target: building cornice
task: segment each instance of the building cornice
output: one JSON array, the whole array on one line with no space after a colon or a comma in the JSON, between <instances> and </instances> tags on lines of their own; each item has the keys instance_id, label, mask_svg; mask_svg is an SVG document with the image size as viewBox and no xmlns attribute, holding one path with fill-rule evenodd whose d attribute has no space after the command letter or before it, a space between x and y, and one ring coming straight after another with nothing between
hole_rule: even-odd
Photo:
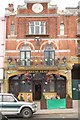
<instances>
[{"instance_id":1,"label":"building cornice","mask_svg":"<svg viewBox=\"0 0 80 120\"><path fill-rule=\"evenodd\" d=\"M79 38L42 38L42 40L76 40L74 41L79 40L80 40ZM19 38L15 39L17 38L13 38L9 39L6 39L6 41L14 41L14 40L18 41L22 40L20 41L24 40L31 41L29 40L34 40L34 38L27 38L23 39L25 38L19 39L21 38L17 39Z\"/></svg>"},{"instance_id":2,"label":"building cornice","mask_svg":"<svg viewBox=\"0 0 80 120\"><path fill-rule=\"evenodd\" d=\"M17 14L16 17L27 17L31 18L29 17L33 18L34 16L34 18L39 17L44 17L42 18L47 17L58 17L58 14Z\"/></svg>"},{"instance_id":3,"label":"building cornice","mask_svg":"<svg viewBox=\"0 0 80 120\"><path fill-rule=\"evenodd\" d=\"M50 3L52 1L50 0L24 0L25 3L37 3L35 2L40 3Z\"/></svg>"}]
</instances>

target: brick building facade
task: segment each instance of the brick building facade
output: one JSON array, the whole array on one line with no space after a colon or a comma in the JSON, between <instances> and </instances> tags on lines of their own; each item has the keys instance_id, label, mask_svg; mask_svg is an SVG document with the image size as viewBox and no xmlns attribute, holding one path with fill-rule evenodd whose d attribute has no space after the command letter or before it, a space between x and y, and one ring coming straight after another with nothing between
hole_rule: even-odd
<instances>
[{"instance_id":1,"label":"brick building facade","mask_svg":"<svg viewBox=\"0 0 80 120\"><path fill-rule=\"evenodd\" d=\"M4 81L3 83L4 79L4 65L5 51L5 41L6 29L5 31L6 25L5 18L1 17L0 18L0 32L1 30L0 35L0 92L3 92Z\"/></svg>"},{"instance_id":2,"label":"brick building facade","mask_svg":"<svg viewBox=\"0 0 80 120\"><path fill-rule=\"evenodd\" d=\"M80 32L79 29L78 25L79 21L79 6L75 8L66 8L65 13L64 11L60 12L59 11L57 6L55 5L50 5L50 0L25 0L25 4L22 6L19 5L16 12L14 10L14 5L10 3L6 9L5 19L6 17L6 35L5 56L5 78L4 83L6 87L4 89L5 92L11 92L17 95L21 93L23 93L26 101L26 97L29 93L31 98L31 100L40 100L42 95L43 94L44 94L46 98L50 98L56 94L56 93L60 94L61 98L65 98L68 93L72 98L72 81L75 77L72 78L72 75L75 71L76 67L73 67L79 65L79 47L80 49L79 40L79 36L78 32Z\"/></svg>"}]
</instances>

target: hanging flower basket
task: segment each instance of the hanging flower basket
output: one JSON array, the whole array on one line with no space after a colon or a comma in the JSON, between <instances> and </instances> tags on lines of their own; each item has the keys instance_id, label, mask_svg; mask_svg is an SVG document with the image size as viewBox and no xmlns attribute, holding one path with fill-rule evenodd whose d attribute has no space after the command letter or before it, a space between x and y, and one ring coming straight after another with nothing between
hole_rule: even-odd
<instances>
[{"instance_id":1,"label":"hanging flower basket","mask_svg":"<svg viewBox=\"0 0 80 120\"><path fill-rule=\"evenodd\" d=\"M29 81L27 81L28 85L31 85L31 82Z\"/></svg>"},{"instance_id":2,"label":"hanging flower basket","mask_svg":"<svg viewBox=\"0 0 80 120\"><path fill-rule=\"evenodd\" d=\"M46 76L46 80L47 82L51 82L51 75L47 74Z\"/></svg>"},{"instance_id":3,"label":"hanging flower basket","mask_svg":"<svg viewBox=\"0 0 80 120\"><path fill-rule=\"evenodd\" d=\"M27 73L26 72L25 77L29 84L31 81L31 77L29 73Z\"/></svg>"}]
</instances>

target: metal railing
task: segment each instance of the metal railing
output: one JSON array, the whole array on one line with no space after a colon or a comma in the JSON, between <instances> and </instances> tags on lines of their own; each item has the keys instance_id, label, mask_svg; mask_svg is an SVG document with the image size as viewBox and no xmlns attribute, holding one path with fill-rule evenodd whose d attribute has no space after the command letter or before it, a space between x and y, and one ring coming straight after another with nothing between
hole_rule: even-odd
<instances>
[{"instance_id":1,"label":"metal railing","mask_svg":"<svg viewBox=\"0 0 80 120\"><path fill-rule=\"evenodd\" d=\"M37 58L37 56L29 58L24 59L20 59L20 57L16 57L10 56L11 57L6 57L7 63L7 67L10 68L19 68L24 67L22 68L31 69L29 70L34 69L45 69L43 70L49 69L53 70L55 67L55 70L57 65L57 67L66 66L66 59L64 56L62 60L60 60L60 58L53 59L51 58L44 58L43 56L41 57L38 56Z\"/></svg>"}]
</instances>

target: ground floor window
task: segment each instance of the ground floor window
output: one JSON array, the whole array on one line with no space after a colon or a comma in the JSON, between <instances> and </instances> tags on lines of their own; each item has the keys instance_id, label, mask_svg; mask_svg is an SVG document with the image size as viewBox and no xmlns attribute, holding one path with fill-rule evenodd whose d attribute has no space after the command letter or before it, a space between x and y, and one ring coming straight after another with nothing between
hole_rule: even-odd
<instances>
[{"instance_id":1,"label":"ground floor window","mask_svg":"<svg viewBox=\"0 0 80 120\"><path fill-rule=\"evenodd\" d=\"M17 96L19 93L30 93L28 92L32 93L33 97L33 100L39 100L41 99L41 95L44 93L57 92L61 97L62 98L66 97L66 78L62 76L58 76L54 74L52 75L46 75L46 73L34 73L30 75L28 74L24 74L17 76L11 77L9 80L9 92L11 92Z\"/></svg>"}]
</instances>

